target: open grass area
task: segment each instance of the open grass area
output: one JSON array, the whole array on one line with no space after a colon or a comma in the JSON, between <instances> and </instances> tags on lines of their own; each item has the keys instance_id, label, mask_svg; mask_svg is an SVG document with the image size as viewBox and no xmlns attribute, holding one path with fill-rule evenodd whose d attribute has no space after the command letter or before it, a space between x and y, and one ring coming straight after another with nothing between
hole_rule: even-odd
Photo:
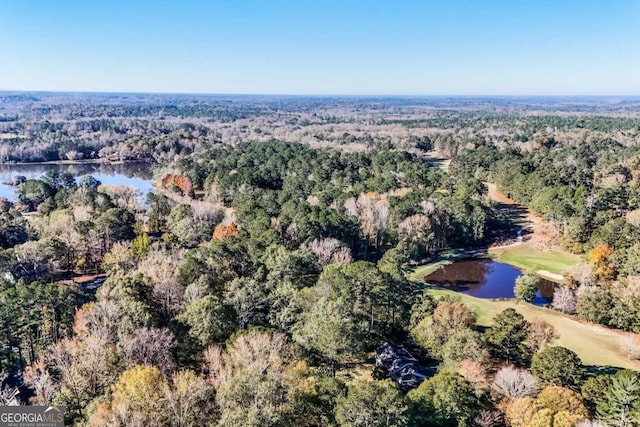
<instances>
[{"instance_id":1,"label":"open grass area","mask_svg":"<svg viewBox=\"0 0 640 427\"><path fill-rule=\"evenodd\" d=\"M503 300L497 301L477 298L449 290L437 289L427 291L435 296L453 295L461 298L462 302L469 306L477 316L477 323L481 326L489 326L494 316L508 308L513 308L529 321L538 318L548 322L556 328L560 336L556 344L571 349L579 355L585 365L612 366L640 370L640 361L629 360L621 349L621 343L624 335L620 332L595 325L580 322L557 311L514 300Z\"/></svg>"},{"instance_id":2,"label":"open grass area","mask_svg":"<svg viewBox=\"0 0 640 427\"><path fill-rule=\"evenodd\" d=\"M541 251L534 248L526 244L489 252L499 261L510 264L527 271L537 272L545 277L544 271L552 274L547 276L560 275L570 270L581 261L581 257L566 252L558 251ZM553 280L555 277L548 277Z\"/></svg>"},{"instance_id":3,"label":"open grass area","mask_svg":"<svg viewBox=\"0 0 640 427\"><path fill-rule=\"evenodd\" d=\"M427 159L435 166L440 168L446 172L448 172L450 163L451 163L451 159L445 157L435 151L431 151L424 154Z\"/></svg>"}]
</instances>

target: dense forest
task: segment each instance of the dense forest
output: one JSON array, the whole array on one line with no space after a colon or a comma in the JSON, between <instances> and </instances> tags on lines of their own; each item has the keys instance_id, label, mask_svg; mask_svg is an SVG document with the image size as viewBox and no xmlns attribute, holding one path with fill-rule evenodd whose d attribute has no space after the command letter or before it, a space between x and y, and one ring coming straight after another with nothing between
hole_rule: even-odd
<instances>
[{"instance_id":1,"label":"dense forest","mask_svg":"<svg viewBox=\"0 0 640 427\"><path fill-rule=\"evenodd\" d=\"M102 185L97 178L53 171L38 177L15 177L16 201L0 200L0 404L64 404L69 425L84 426L640 426L640 224L640 101L632 99L462 98L319 98L0 93L0 162L84 161L152 163L156 189L145 198L131 188ZM564 320L626 338L620 342L629 366L584 364L580 356L598 348L569 349L557 326L543 319L524 315L541 280L536 271L527 271L516 281L515 298L484 323L480 307L411 273L453 254L486 256L490 248L517 245L534 253L568 253L580 261L556 280L553 302L544 310ZM515 219L489 193L489 183L540 218L547 233L532 246Z\"/></svg>"}]
</instances>

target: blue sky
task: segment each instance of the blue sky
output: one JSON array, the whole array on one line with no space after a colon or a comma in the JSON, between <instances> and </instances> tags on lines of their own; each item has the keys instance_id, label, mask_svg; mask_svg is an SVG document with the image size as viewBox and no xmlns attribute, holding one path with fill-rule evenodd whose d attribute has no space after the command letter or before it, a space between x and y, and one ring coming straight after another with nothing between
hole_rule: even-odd
<instances>
[{"instance_id":1,"label":"blue sky","mask_svg":"<svg viewBox=\"0 0 640 427\"><path fill-rule=\"evenodd\" d=\"M0 90L37 90L301 94L494 95L640 95L640 1L636 0L465 0L417 1L411 0L296 0L126 1L54 0L0 0Z\"/></svg>"}]
</instances>

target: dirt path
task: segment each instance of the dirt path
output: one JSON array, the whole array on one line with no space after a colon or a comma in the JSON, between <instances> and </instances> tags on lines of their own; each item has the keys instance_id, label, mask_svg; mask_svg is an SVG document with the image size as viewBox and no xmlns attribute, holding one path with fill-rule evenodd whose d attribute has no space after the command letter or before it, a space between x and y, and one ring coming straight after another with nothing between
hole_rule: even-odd
<instances>
[{"instance_id":1,"label":"dirt path","mask_svg":"<svg viewBox=\"0 0 640 427\"><path fill-rule=\"evenodd\" d=\"M498 190L497 185L489 182L484 182L488 189L488 197L493 201L497 203L498 208L513 218L515 223L525 230L529 232L530 240L533 243L537 243L541 238L543 228L545 224L542 218L534 214L525 206L521 205Z\"/></svg>"},{"instance_id":2,"label":"dirt path","mask_svg":"<svg viewBox=\"0 0 640 427\"><path fill-rule=\"evenodd\" d=\"M531 242L532 246L539 246L543 239L545 224L544 220L540 217L534 214L525 206L521 205L498 190L497 185L489 182L484 182L488 189L488 197L497 204L497 207L513 220L516 225L520 227L522 231L518 235L527 234L527 241ZM428 160L446 172L448 172L451 159L446 157L435 151L431 151L423 154ZM493 247L496 249L501 249L519 245L522 239L518 239L518 242Z\"/></svg>"}]
</instances>

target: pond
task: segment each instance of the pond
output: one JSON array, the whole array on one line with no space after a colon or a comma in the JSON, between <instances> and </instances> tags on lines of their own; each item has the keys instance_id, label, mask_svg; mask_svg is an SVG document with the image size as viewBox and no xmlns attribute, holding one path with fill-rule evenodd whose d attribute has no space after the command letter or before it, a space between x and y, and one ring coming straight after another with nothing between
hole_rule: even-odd
<instances>
[{"instance_id":1,"label":"pond","mask_svg":"<svg viewBox=\"0 0 640 427\"><path fill-rule=\"evenodd\" d=\"M16 187L6 183L18 176L24 176L28 179L39 178L48 171L55 170L62 172L68 172L78 178L87 175L91 175L103 184L127 186L134 187L140 191L144 197L153 190L151 165L139 163L115 164L95 164L85 163L81 164L20 164L16 165L6 164L0 164L0 197L13 201L17 200Z\"/></svg>"},{"instance_id":2,"label":"pond","mask_svg":"<svg viewBox=\"0 0 640 427\"><path fill-rule=\"evenodd\" d=\"M502 263L486 258L474 258L458 261L442 267L425 277L425 281L439 286L452 289L475 297L492 299L497 298L515 298L513 290L516 278L523 274L520 270L508 264ZM536 293L535 305L544 305L551 302L556 284L543 278L540 288Z\"/></svg>"}]
</instances>

